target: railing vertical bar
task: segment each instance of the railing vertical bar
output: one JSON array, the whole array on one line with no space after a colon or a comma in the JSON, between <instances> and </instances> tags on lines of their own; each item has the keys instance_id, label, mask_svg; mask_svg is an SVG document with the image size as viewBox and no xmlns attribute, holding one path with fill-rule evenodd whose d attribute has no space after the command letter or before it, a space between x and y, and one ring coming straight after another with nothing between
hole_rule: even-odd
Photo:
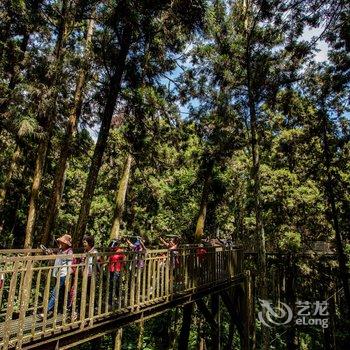
<instances>
[{"instance_id":1,"label":"railing vertical bar","mask_svg":"<svg viewBox=\"0 0 350 350\"><path fill-rule=\"evenodd\" d=\"M19 266L19 262L17 259L14 264L13 273L11 279L8 297L7 307L3 332L3 350L7 349L9 344L11 324L12 316L13 316L14 302L15 295L17 282L17 278Z\"/></svg>"},{"instance_id":2,"label":"railing vertical bar","mask_svg":"<svg viewBox=\"0 0 350 350\"><path fill-rule=\"evenodd\" d=\"M56 323L58 311L58 307L60 295L60 288L61 290L60 284L62 267L59 267L57 270L56 280L55 293L54 314L53 312L53 322L52 326L54 330L56 327Z\"/></svg>"},{"instance_id":3,"label":"railing vertical bar","mask_svg":"<svg viewBox=\"0 0 350 350\"><path fill-rule=\"evenodd\" d=\"M128 254L127 257L128 264L127 265L125 268L127 269L127 273L125 275L124 289L124 293L123 308L126 308L130 306L130 300L129 296L130 290L130 268L132 263L130 260L130 254Z\"/></svg>"},{"instance_id":4,"label":"railing vertical bar","mask_svg":"<svg viewBox=\"0 0 350 350\"><path fill-rule=\"evenodd\" d=\"M154 257L152 265L152 299L155 300L156 298L156 267L156 257Z\"/></svg>"},{"instance_id":5,"label":"railing vertical bar","mask_svg":"<svg viewBox=\"0 0 350 350\"><path fill-rule=\"evenodd\" d=\"M106 287L105 292L106 290L105 299L105 313L107 313L109 312L109 308L110 298L112 298L113 297L110 292L110 277L109 264L107 265L106 274L107 274L106 279Z\"/></svg>"},{"instance_id":6,"label":"railing vertical bar","mask_svg":"<svg viewBox=\"0 0 350 350\"><path fill-rule=\"evenodd\" d=\"M152 266L153 260L151 259L152 255L149 255L150 259L146 261L147 269L148 267L147 276L147 302L149 302L151 298L151 291L152 273Z\"/></svg>"},{"instance_id":7,"label":"railing vertical bar","mask_svg":"<svg viewBox=\"0 0 350 350\"><path fill-rule=\"evenodd\" d=\"M40 286L42 270L41 267L38 271L38 272L36 280L35 292L34 301L33 320L31 329L31 333L32 337L35 335L36 321L37 312L38 306L39 294L40 290Z\"/></svg>"},{"instance_id":8,"label":"railing vertical bar","mask_svg":"<svg viewBox=\"0 0 350 350\"><path fill-rule=\"evenodd\" d=\"M119 311L122 307L122 304L123 288L124 270L125 269L121 268L118 283L118 302L117 307Z\"/></svg>"},{"instance_id":9,"label":"railing vertical bar","mask_svg":"<svg viewBox=\"0 0 350 350\"><path fill-rule=\"evenodd\" d=\"M216 272L215 279L214 283L216 284L220 279L220 274L221 258L221 253L220 248L217 249L216 258Z\"/></svg>"},{"instance_id":10,"label":"railing vertical bar","mask_svg":"<svg viewBox=\"0 0 350 350\"><path fill-rule=\"evenodd\" d=\"M23 288L24 279L25 271L24 266L25 262L22 262L22 264L20 268L20 280L18 292L18 298L20 304L21 301L21 296Z\"/></svg>"},{"instance_id":11,"label":"railing vertical bar","mask_svg":"<svg viewBox=\"0 0 350 350\"><path fill-rule=\"evenodd\" d=\"M31 296L32 276L33 272L32 265L34 262L33 263L30 259L26 264L25 275L24 274L22 293L21 292L20 311L20 315L19 317L17 339L18 339L17 346L19 349L23 346L22 345L24 330L24 325L30 297Z\"/></svg>"},{"instance_id":12,"label":"railing vertical bar","mask_svg":"<svg viewBox=\"0 0 350 350\"><path fill-rule=\"evenodd\" d=\"M136 306L138 311L140 309L141 295L142 286L141 285L141 275L142 271L140 262L138 261L136 268L137 274L136 292Z\"/></svg>"},{"instance_id":13,"label":"railing vertical bar","mask_svg":"<svg viewBox=\"0 0 350 350\"><path fill-rule=\"evenodd\" d=\"M80 274L79 272L80 266L80 264L77 264L77 265L74 272L73 279L73 289L71 293L71 299L72 297L71 303L72 301L71 312L71 319L74 323L76 321L77 317L78 314L76 309L77 305L78 290L78 282Z\"/></svg>"},{"instance_id":14,"label":"railing vertical bar","mask_svg":"<svg viewBox=\"0 0 350 350\"><path fill-rule=\"evenodd\" d=\"M165 296L165 264L160 261L159 260L159 264L161 269L161 297L164 298Z\"/></svg>"},{"instance_id":15,"label":"railing vertical bar","mask_svg":"<svg viewBox=\"0 0 350 350\"><path fill-rule=\"evenodd\" d=\"M174 275L172 259L171 251L168 251L167 258L167 263L169 268L169 272L170 290L170 296L171 300L173 298L174 288Z\"/></svg>"},{"instance_id":16,"label":"railing vertical bar","mask_svg":"<svg viewBox=\"0 0 350 350\"><path fill-rule=\"evenodd\" d=\"M82 266L83 275L82 284L81 294L80 313L80 318L81 324L80 328L83 329L85 325L86 306L87 288L87 283L88 273L87 275L89 260L89 255L87 254L85 258L85 262L84 266Z\"/></svg>"},{"instance_id":17,"label":"railing vertical bar","mask_svg":"<svg viewBox=\"0 0 350 350\"><path fill-rule=\"evenodd\" d=\"M0 288L0 311L2 310L3 302L3 291L4 291L7 278L6 273L0 273L0 277L1 281L0 281L2 284ZM3 270L6 270L6 266L5 265Z\"/></svg>"},{"instance_id":18,"label":"railing vertical bar","mask_svg":"<svg viewBox=\"0 0 350 350\"><path fill-rule=\"evenodd\" d=\"M71 273L68 273L65 280L64 293L63 310L62 321L62 325L65 325L66 323L67 312L69 300L70 291L70 287Z\"/></svg>"},{"instance_id":19,"label":"railing vertical bar","mask_svg":"<svg viewBox=\"0 0 350 350\"><path fill-rule=\"evenodd\" d=\"M51 277L52 272L52 268L49 268L45 286L43 304L43 312L44 316L42 322L42 330L44 333L46 329L47 319L47 315L48 309L47 311L48 305L50 289Z\"/></svg>"},{"instance_id":20,"label":"railing vertical bar","mask_svg":"<svg viewBox=\"0 0 350 350\"><path fill-rule=\"evenodd\" d=\"M95 253L92 258L92 272L90 278L90 284L89 297L90 295L89 302L89 317L90 321L89 325L92 326L93 324L94 311L95 297L96 277L97 270L96 267L97 261L97 257Z\"/></svg>"},{"instance_id":21,"label":"railing vertical bar","mask_svg":"<svg viewBox=\"0 0 350 350\"><path fill-rule=\"evenodd\" d=\"M131 261L131 269L129 273L130 279L130 305L132 310L134 310L135 298L135 261L134 257Z\"/></svg>"},{"instance_id":22,"label":"railing vertical bar","mask_svg":"<svg viewBox=\"0 0 350 350\"><path fill-rule=\"evenodd\" d=\"M163 261L163 265L165 269L165 295L168 301L169 297L169 267L167 259L166 259L164 260Z\"/></svg>"},{"instance_id":23,"label":"railing vertical bar","mask_svg":"<svg viewBox=\"0 0 350 350\"><path fill-rule=\"evenodd\" d=\"M194 288L195 269L196 259L196 251L194 251L193 254L190 255L190 271L189 275L190 277L189 282L190 280L189 286L190 290L193 290Z\"/></svg>"},{"instance_id":24,"label":"railing vertical bar","mask_svg":"<svg viewBox=\"0 0 350 350\"><path fill-rule=\"evenodd\" d=\"M99 284L98 307L98 316L100 316L102 311L102 301L103 283L104 276L103 274L104 270L104 266L100 261L99 263L98 261L100 274L99 279ZM107 274L108 272L108 267L107 269ZM107 293L108 295L108 290Z\"/></svg>"},{"instance_id":25,"label":"railing vertical bar","mask_svg":"<svg viewBox=\"0 0 350 350\"><path fill-rule=\"evenodd\" d=\"M160 273L159 258L157 257L155 261L155 266L156 272L155 270L156 278L156 291L155 296L157 300L160 296Z\"/></svg>"},{"instance_id":26,"label":"railing vertical bar","mask_svg":"<svg viewBox=\"0 0 350 350\"><path fill-rule=\"evenodd\" d=\"M147 266L146 261L147 263L147 255L145 255L144 260L143 266L142 269L142 303L145 303L146 299L146 286Z\"/></svg>"},{"instance_id":27,"label":"railing vertical bar","mask_svg":"<svg viewBox=\"0 0 350 350\"><path fill-rule=\"evenodd\" d=\"M216 256L215 255L215 249L214 247L211 253L211 271L212 273L208 277L209 281L207 282L212 283L214 281L215 271L216 273L215 260Z\"/></svg>"}]
</instances>

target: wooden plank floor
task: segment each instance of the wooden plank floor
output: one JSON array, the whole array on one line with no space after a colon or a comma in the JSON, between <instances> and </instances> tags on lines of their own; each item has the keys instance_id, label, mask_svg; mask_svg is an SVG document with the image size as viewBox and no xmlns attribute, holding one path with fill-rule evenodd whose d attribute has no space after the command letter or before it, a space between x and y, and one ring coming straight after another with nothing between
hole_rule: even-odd
<instances>
[{"instance_id":1,"label":"wooden plank floor","mask_svg":"<svg viewBox=\"0 0 350 350\"><path fill-rule=\"evenodd\" d=\"M41 320L39 320L38 316L30 315L25 317L23 325L23 335L25 336L31 334L32 330L33 323L35 323L35 333L40 332L42 329L42 324L43 324ZM13 319L15 320L10 320L10 328L9 326L10 334L10 339L16 337L19 329L19 319ZM46 325L47 329L52 329L53 327L54 318L52 317L47 319L47 321ZM62 316L61 314L57 314L56 321L56 326L61 326L62 324ZM4 334L4 330L5 324L6 323L2 322L0 324L0 334Z\"/></svg>"}]
</instances>

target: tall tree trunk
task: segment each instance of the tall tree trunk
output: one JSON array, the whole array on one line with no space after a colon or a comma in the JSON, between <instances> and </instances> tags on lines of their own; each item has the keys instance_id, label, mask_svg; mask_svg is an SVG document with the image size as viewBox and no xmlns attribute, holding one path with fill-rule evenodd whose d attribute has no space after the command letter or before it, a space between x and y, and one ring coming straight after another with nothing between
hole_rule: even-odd
<instances>
[{"instance_id":1,"label":"tall tree trunk","mask_svg":"<svg viewBox=\"0 0 350 350\"><path fill-rule=\"evenodd\" d=\"M183 306L183 314L182 325L178 343L178 350L187 350L188 348L188 344L190 331L191 321L193 310L194 305L195 304L191 303Z\"/></svg>"},{"instance_id":2,"label":"tall tree trunk","mask_svg":"<svg viewBox=\"0 0 350 350\"><path fill-rule=\"evenodd\" d=\"M333 227L335 232L336 244L338 258L340 277L342 281L346 303L346 310L345 314L350 321L350 297L349 278L349 274L347 266L347 259L344 251L344 247L342 233L340 229L339 222L338 213L335 196L333 188L335 187L331 167L332 163L328 135L328 120L326 111L322 108L321 112L321 117L323 137L324 157L325 164L326 170L326 190L328 201L331 211L332 215Z\"/></svg>"},{"instance_id":3,"label":"tall tree trunk","mask_svg":"<svg viewBox=\"0 0 350 350\"><path fill-rule=\"evenodd\" d=\"M119 183L119 187L116 196L116 203L111 231L110 234L110 239L116 239L119 237L120 227L122 220L125 204L126 194L128 186L129 179L132 160L132 156L128 153L124 167L122 176Z\"/></svg>"},{"instance_id":4,"label":"tall tree trunk","mask_svg":"<svg viewBox=\"0 0 350 350\"><path fill-rule=\"evenodd\" d=\"M30 196L29 206L26 226L25 237L24 248L30 248L32 244L32 240L34 231L35 222L37 210L37 204L39 193L40 186L43 173L44 167L48 146L49 140L49 136L46 136L44 141L40 142L38 149L38 153L36 161L33 179Z\"/></svg>"},{"instance_id":5,"label":"tall tree trunk","mask_svg":"<svg viewBox=\"0 0 350 350\"><path fill-rule=\"evenodd\" d=\"M212 174L214 163L211 159L206 165L204 177L204 183L202 193L200 206L199 213L196 226L195 235L195 240L198 241L203 237L205 224L206 216L208 201L210 190L212 179Z\"/></svg>"},{"instance_id":6,"label":"tall tree trunk","mask_svg":"<svg viewBox=\"0 0 350 350\"><path fill-rule=\"evenodd\" d=\"M250 123L251 133L251 140L252 162L251 177L253 181L253 185L254 207L256 224L255 229L255 233L257 241L259 278L258 283L258 292L261 298L266 299L267 295L266 270L266 241L262 217L261 198L260 164L260 154L257 131L257 118L254 98L251 91L251 87L249 87L249 98Z\"/></svg>"},{"instance_id":7,"label":"tall tree trunk","mask_svg":"<svg viewBox=\"0 0 350 350\"><path fill-rule=\"evenodd\" d=\"M250 138L252 157L252 161L251 178L253 182L253 191L255 220L255 233L258 255L258 295L260 299L267 299L268 294L267 285L266 252L266 242L262 216L261 197L260 163L260 149L258 139L258 126L256 106L256 97L253 89L254 83L252 80L251 53L251 45L250 41L251 35L250 31L255 29L250 28L250 10L252 5L249 0L244 0L245 19L246 17L245 27L247 35L246 52L246 64L248 103L250 122L251 140ZM266 350L269 348L269 329L264 326L263 335L263 345Z\"/></svg>"},{"instance_id":8,"label":"tall tree trunk","mask_svg":"<svg viewBox=\"0 0 350 350\"><path fill-rule=\"evenodd\" d=\"M85 37L85 47L86 53L84 59L83 65L80 69L79 73L77 77L73 106L71 110L68 122L66 127L66 131L64 139L61 145L60 155L57 167L53 185L48 205L46 211L46 218L43 229L42 236L42 243L46 245L49 241L51 231L53 227L55 218L57 214L61 201L63 189L65 174L67 166L67 162L71 154L72 149L72 145L77 128L79 118L81 113L81 109L86 78L88 70L88 66L87 61L90 55L90 46L92 38L94 25L94 20L89 18L87 25L87 29Z\"/></svg>"},{"instance_id":9,"label":"tall tree trunk","mask_svg":"<svg viewBox=\"0 0 350 350\"><path fill-rule=\"evenodd\" d=\"M116 196L116 204L111 232L110 233L110 239L115 239L119 237L120 226L124 210L126 194L128 185L132 160L132 155L128 154L124 168L122 178L120 179L119 186ZM120 350L122 333L122 328L120 328L116 334L115 339L115 350ZM143 320L141 325L140 323L140 332L139 336L138 343L142 340L143 341L143 330L144 332ZM142 342L140 346L144 343Z\"/></svg>"},{"instance_id":10,"label":"tall tree trunk","mask_svg":"<svg viewBox=\"0 0 350 350\"><path fill-rule=\"evenodd\" d=\"M84 192L78 220L74 234L73 240L74 244L78 244L86 228L89 213L99 171L102 163L102 159L107 143L111 122L118 96L120 91L122 78L124 72L127 56L131 43L132 30L131 25L128 23L123 31L121 41L121 46L118 57L115 58L116 66L115 71L110 80L106 102L103 114L101 120L101 126L94 152L91 165Z\"/></svg>"},{"instance_id":11,"label":"tall tree trunk","mask_svg":"<svg viewBox=\"0 0 350 350\"><path fill-rule=\"evenodd\" d=\"M52 105L49 108L44 114L45 122L44 127L46 134L43 140L39 143L32 184L29 205L27 221L26 226L24 247L27 248L31 247L35 225L39 193L49 144L54 125L54 120L58 95L58 91L54 91L50 97ZM63 50L67 36L68 14L68 0L63 0L62 5L62 11L57 40L54 52L55 62L58 62L57 67L52 74L49 85L52 87L58 82L63 62Z\"/></svg>"}]
</instances>

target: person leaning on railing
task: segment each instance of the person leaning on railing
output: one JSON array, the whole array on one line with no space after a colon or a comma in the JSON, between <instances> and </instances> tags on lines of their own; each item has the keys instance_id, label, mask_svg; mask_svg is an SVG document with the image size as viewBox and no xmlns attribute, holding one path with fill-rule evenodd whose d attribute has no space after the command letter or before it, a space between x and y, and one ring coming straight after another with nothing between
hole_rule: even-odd
<instances>
[{"instance_id":1,"label":"person leaning on railing","mask_svg":"<svg viewBox=\"0 0 350 350\"><path fill-rule=\"evenodd\" d=\"M58 256L56 258L54 263L54 267L52 271L53 278L59 279L59 285L58 298L60 299L64 294L66 276L71 272L71 268L73 257L72 258L73 251L71 247L72 246L71 237L68 233L56 239L59 246ZM56 301L56 282L50 293L47 309L47 317L53 316L53 311ZM45 254L51 254L54 252L50 249L45 249ZM39 318L44 319L44 313L39 314ZM59 307L59 311L62 311L63 306L62 303Z\"/></svg>"}]
</instances>

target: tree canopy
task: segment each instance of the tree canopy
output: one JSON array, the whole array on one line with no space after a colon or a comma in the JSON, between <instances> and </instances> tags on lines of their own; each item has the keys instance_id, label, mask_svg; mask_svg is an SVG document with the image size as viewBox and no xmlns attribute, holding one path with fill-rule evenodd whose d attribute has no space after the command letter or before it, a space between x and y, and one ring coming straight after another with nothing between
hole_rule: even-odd
<instances>
[{"instance_id":1,"label":"tree canopy","mask_svg":"<svg viewBox=\"0 0 350 350\"><path fill-rule=\"evenodd\" d=\"M159 236L176 235L189 244L207 237L219 237L232 240L258 257L248 266L256 274L257 297L288 301L328 299L341 289L334 303L331 317L332 327L324 331L316 327L296 330L291 337L280 335L273 345L280 349L317 349L333 339L327 349L344 349L349 340L350 304L349 280L350 230L350 9L348 1L288 0L155 0L3 0L0 6L0 246L4 248L36 247L43 243L53 246L57 237L66 232L72 234L75 248L79 247L84 234L94 235L98 246L107 246L110 238L116 236L142 236L148 244L158 244ZM296 273L293 294L276 274L287 258L293 262ZM328 243L334 258L324 261L314 253L314 245L320 241ZM258 325L257 348L266 348L273 338ZM156 348L152 325L146 329L144 341ZM196 325L191 330L194 349L204 330ZM318 43L324 43L326 60L317 60ZM269 259L269 253L283 256L276 266ZM308 32L315 33L309 40Z\"/></svg>"}]
</instances>

